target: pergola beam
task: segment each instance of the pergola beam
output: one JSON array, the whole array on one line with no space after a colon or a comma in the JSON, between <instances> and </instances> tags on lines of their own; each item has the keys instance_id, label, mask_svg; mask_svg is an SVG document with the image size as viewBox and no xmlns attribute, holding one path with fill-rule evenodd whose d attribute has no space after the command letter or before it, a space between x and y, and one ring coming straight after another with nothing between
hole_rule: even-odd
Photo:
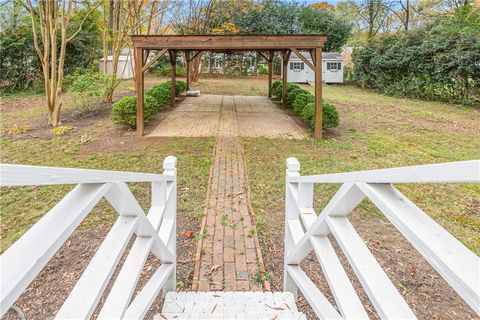
<instances>
[{"instance_id":1,"label":"pergola beam","mask_svg":"<svg viewBox=\"0 0 480 320\"><path fill-rule=\"evenodd\" d=\"M292 50L297 56L298 57L309 67L313 70L315 70L315 68L314 64L313 64L304 57L302 53L295 48L291 48L290 50Z\"/></svg>"},{"instance_id":2,"label":"pergola beam","mask_svg":"<svg viewBox=\"0 0 480 320\"><path fill-rule=\"evenodd\" d=\"M202 52L203 51L199 50L193 55L194 56L190 58L189 61L190 62L194 60L198 55L202 53Z\"/></svg>"},{"instance_id":3,"label":"pergola beam","mask_svg":"<svg viewBox=\"0 0 480 320\"><path fill-rule=\"evenodd\" d=\"M309 52L314 65L315 65L316 61L315 60L315 49L310 49Z\"/></svg>"},{"instance_id":4,"label":"pergola beam","mask_svg":"<svg viewBox=\"0 0 480 320\"><path fill-rule=\"evenodd\" d=\"M132 35L131 37L135 47L141 47L145 49L156 49L161 48L183 50L199 50L206 51L225 50L248 51L275 50L282 50L293 47L299 49L310 49L323 46L327 38L320 35L271 35L265 36L253 35L249 36L229 35L136 35Z\"/></svg>"},{"instance_id":5,"label":"pergola beam","mask_svg":"<svg viewBox=\"0 0 480 320\"><path fill-rule=\"evenodd\" d=\"M153 57L150 61L146 62L142 69L142 72L146 72L151 65L152 65L167 52L167 49L163 49Z\"/></svg>"},{"instance_id":6,"label":"pergola beam","mask_svg":"<svg viewBox=\"0 0 480 320\"><path fill-rule=\"evenodd\" d=\"M269 58L260 51L257 51L268 63L269 59Z\"/></svg>"}]
</instances>

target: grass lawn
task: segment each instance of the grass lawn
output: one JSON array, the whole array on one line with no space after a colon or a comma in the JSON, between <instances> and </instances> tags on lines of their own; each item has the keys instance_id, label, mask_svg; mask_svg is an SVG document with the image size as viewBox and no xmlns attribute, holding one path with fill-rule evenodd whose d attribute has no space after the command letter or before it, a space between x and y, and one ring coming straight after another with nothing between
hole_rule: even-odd
<instances>
[{"instance_id":1,"label":"grass lawn","mask_svg":"<svg viewBox=\"0 0 480 320\"><path fill-rule=\"evenodd\" d=\"M309 139L299 141L280 139L243 139L247 153L249 174L253 195L253 203L258 214L283 208L283 201L278 201L278 194L283 195L284 164L286 157L295 156L301 161L303 173L324 173L443 162L480 158L480 110L454 105L410 99L399 99L348 86L324 86L324 100L336 105L341 115L341 126L327 135L325 140L319 142ZM211 158L210 151L213 145L213 139L198 139L193 143L188 139L164 139L159 143L140 149L123 147L121 152L102 152L98 150L79 156L81 146L110 133L113 127L107 117L98 123L69 135L46 140L5 138L1 140L1 162L153 172L161 171L161 161L166 155L173 154L179 156L179 170L180 188L187 187L191 190L187 203L193 208L201 207L202 195L196 185L205 187ZM479 233L480 225L479 202L480 186L472 185L416 185L399 187L417 204L474 251L480 253ZM29 200L25 203L34 210L26 210L15 205L16 190L3 190L1 224L2 237L1 248L2 252L16 239L48 208L52 206L70 187L23 188ZM9 112L2 112L0 122L3 130L14 124L45 118L45 108L41 95L37 93L12 95L0 98L2 109L7 108ZM199 81L198 88L205 93L232 93L250 95L264 95L268 92L266 78L241 79L207 78ZM133 83L127 80L119 86L119 96L132 91ZM331 187L321 187L331 191L320 195L322 206L336 188ZM147 88L167 78L146 77ZM148 199L147 187L137 187L142 200ZM70 98L65 96L65 110L72 110ZM312 87L304 85L305 89L313 91Z\"/></svg>"},{"instance_id":2,"label":"grass lawn","mask_svg":"<svg viewBox=\"0 0 480 320\"><path fill-rule=\"evenodd\" d=\"M271 272L274 289L279 289L282 277L283 257L283 219L285 159L293 156L299 159L303 174L317 174L476 159L480 159L480 110L448 104L390 97L349 86L324 86L324 100L337 106L340 113L340 127L326 134L324 140L318 141L309 138L301 140L254 138L243 138L253 208L257 216L258 232L267 269ZM179 138L137 139L133 133L114 126L109 119L109 104L95 119L80 126L70 118L74 130L60 136L47 133L33 139L35 132L3 137L0 141L1 162L68 167L75 167L158 173L162 171L162 161L168 155L178 156L179 198L178 202L179 232L198 231L206 193L209 171L213 158L214 138ZM475 253L480 255L480 185L446 185L420 184L396 186L409 198ZM7 248L70 190L72 186L2 188L0 208L1 253ZM389 261L391 252L409 252L406 244L389 235L394 233L383 216L367 201L363 201L352 215L352 222L359 226L359 232L373 250L392 264L401 265L405 260ZM25 123L35 128L43 126L46 116L42 95L35 94L0 97L2 133L14 125ZM267 93L267 78L243 79L200 79L198 86L202 93L263 95ZM116 215L106 202L101 202L83 223L79 232L87 232L112 223ZM194 238L179 234L179 261L188 261L178 277L188 285L195 246ZM419 300L418 292L411 288L417 283L425 283L431 269L424 269L423 280L392 278L409 302ZM325 206L339 186L333 185L316 185L315 203L317 214ZM145 209L149 207L150 190L147 184L132 184L131 188ZM127 81L122 83L116 98L132 92L134 83ZM65 114L74 112L70 98L65 96ZM146 87L165 80L147 76ZM417 306L420 315L429 316L429 306ZM407 253L406 261L416 267L416 256ZM304 85L308 91L314 88Z\"/></svg>"},{"instance_id":3,"label":"grass lawn","mask_svg":"<svg viewBox=\"0 0 480 320\"><path fill-rule=\"evenodd\" d=\"M324 100L336 105L340 113L341 124L339 128L326 135L325 140L243 139L247 155L249 175L253 196L253 204L258 214L283 209L283 196L285 159L292 156L298 158L302 166L302 174L319 174L412 165L476 159L480 159L480 110L445 104L409 99L398 99L348 86L328 86L324 88ZM408 185L399 187L407 196L472 250L480 255L480 185ZM319 186L316 200L320 210L339 186ZM371 206L363 205L361 211L364 216L372 215ZM282 201L277 200L281 195Z\"/></svg>"},{"instance_id":4,"label":"grass lawn","mask_svg":"<svg viewBox=\"0 0 480 320\"><path fill-rule=\"evenodd\" d=\"M277 291L282 289L283 267L285 159L294 156L300 161L302 175L329 173L476 159L480 159L480 110L453 105L409 99L401 99L390 97L348 86L324 86L324 101L335 104L340 112L340 127L326 134L323 141L251 138L242 139L246 159L253 206L257 220L258 233L266 268L271 277L272 288ZM365 199L353 212L349 219L392 281L419 318L432 319L463 319L476 317L471 310L438 275L373 205ZM399 190L476 254L480 254L480 184L416 184L396 186ZM331 302L335 302L315 256L310 253L301 266ZM315 185L314 204L316 212L320 213L340 185ZM358 281L352 281L370 316L375 317L372 306ZM316 318L304 299L299 299L299 308L310 318ZM356 278L344 256L339 256L352 280ZM334 246L340 251L337 243L331 239ZM431 299L432 295L438 295L439 299Z\"/></svg>"},{"instance_id":5,"label":"grass lawn","mask_svg":"<svg viewBox=\"0 0 480 320\"><path fill-rule=\"evenodd\" d=\"M4 138L0 144L2 151L2 162L67 167L72 167L158 173L162 172L162 162L165 157L173 154L178 158L179 198L178 214L195 214L202 209L211 160L211 150L213 146L213 139L196 139L193 144L191 140L183 139L168 139L159 144L151 145L142 149L131 152L97 153L93 154L79 155L82 143L80 136L75 135L67 138L58 138L44 141L32 140L22 140L12 141ZM41 216L57 203L73 186L43 186L41 187L15 187L2 189L1 220L1 231L2 235L1 250L4 251L11 243L17 239ZM105 219L110 221L117 216L113 209L104 203L96 208L82 225L86 227L95 227ZM150 203L150 187L147 183L132 184L132 190L143 206L144 210L148 210ZM22 205L18 205L21 199Z\"/></svg>"},{"instance_id":6,"label":"grass lawn","mask_svg":"<svg viewBox=\"0 0 480 320\"><path fill-rule=\"evenodd\" d=\"M348 86L328 86L324 88L324 100L336 105L340 112L341 126L328 134L323 141L271 139L243 139L248 161L249 176L253 195L253 205L260 216L265 212L283 210L283 198L285 159L289 157L297 157L301 164L303 174L319 174L444 162L476 159L480 159L480 114L479 110L453 105L409 99L401 99L390 97ZM471 184L457 185L427 185L398 186L401 191L472 250L480 255L480 202L480 186ZM316 194L317 205L321 208L327 203L338 186L319 186ZM362 205L360 212L366 216L372 215L372 206ZM282 202L275 195L282 197Z\"/></svg>"}]
</instances>

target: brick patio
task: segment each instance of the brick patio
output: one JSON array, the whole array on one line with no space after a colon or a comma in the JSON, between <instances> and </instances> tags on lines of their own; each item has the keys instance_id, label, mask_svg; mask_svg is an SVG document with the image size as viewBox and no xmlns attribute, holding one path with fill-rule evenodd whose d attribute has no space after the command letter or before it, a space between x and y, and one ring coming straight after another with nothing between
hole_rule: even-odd
<instances>
[{"instance_id":1,"label":"brick patio","mask_svg":"<svg viewBox=\"0 0 480 320\"><path fill-rule=\"evenodd\" d=\"M263 263L254 224L249 207L249 201L244 162L243 151L239 136L238 107L236 103L239 99L233 96L208 96L210 100L219 99L220 106L218 125L216 133L215 157L211 172L209 192L201 229L202 236L198 243L194 276L193 290L204 291L214 291L219 290L232 291L263 291L262 285L252 281L254 273L263 272ZM207 105L203 105L203 110L208 110ZM199 131L207 132L203 126ZM189 108L194 108L190 104Z\"/></svg>"},{"instance_id":2,"label":"brick patio","mask_svg":"<svg viewBox=\"0 0 480 320\"><path fill-rule=\"evenodd\" d=\"M227 126L234 128L234 136L247 137L283 137L297 139L303 139L307 133L299 124L267 97L255 96L202 95L198 97L187 97L172 111L170 115L155 128L148 136L155 137L216 137ZM231 115L228 119L220 117L224 108L230 109Z\"/></svg>"}]
</instances>

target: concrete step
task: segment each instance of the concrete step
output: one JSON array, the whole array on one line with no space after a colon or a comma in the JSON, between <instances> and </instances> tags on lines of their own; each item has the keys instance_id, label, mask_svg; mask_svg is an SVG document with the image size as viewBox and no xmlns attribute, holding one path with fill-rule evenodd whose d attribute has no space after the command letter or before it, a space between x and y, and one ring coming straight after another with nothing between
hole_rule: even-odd
<instances>
[{"instance_id":1,"label":"concrete step","mask_svg":"<svg viewBox=\"0 0 480 320\"><path fill-rule=\"evenodd\" d=\"M154 320L158 320L203 319L227 319L236 320L240 319L249 320L261 319L276 320L291 319L306 320L306 316L302 313L298 312L294 297L291 293L281 292L212 292L170 292L166 295L162 311L162 313L155 315Z\"/></svg>"}]
</instances>

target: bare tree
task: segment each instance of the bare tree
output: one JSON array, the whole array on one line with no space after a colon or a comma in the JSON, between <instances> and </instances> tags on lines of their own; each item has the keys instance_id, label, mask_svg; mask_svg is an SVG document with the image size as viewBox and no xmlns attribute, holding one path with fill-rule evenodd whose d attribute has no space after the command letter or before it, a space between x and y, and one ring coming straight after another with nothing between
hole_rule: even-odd
<instances>
[{"instance_id":1,"label":"bare tree","mask_svg":"<svg viewBox=\"0 0 480 320\"><path fill-rule=\"evenodd\" d=\"M389 6L387 0L362 0L360 1L348 0L341 5L343 6L342 11L346 11L351 16L355 17L360 29L366 29L369 40L374 38L377 33L385 26L385 22L389 15Z\"/></svg>"},{"instance_id":2,"label":"bare tree","mask_svg":"<svg viewBox=\"0 0 480 320\"><path fill-rule=\"evenodd\" d=\"M434 16L440 15L444 11L442 7L443 0L392 0L388 5L389 9L398 20L400 23L404 31L407 32L413 27L415 26L415 23L422 23L422 20L430 20Z\"/></svg>"},{"instance_id":3,"label":"bare tree","mask_svg":"<svg viewBox=\"0 0 480 320\"><path fill-rule=\"evenodd\" d=\"M402 24L403 28L405 32L408 32L409 28L409 24L412 10L410 0L396 0L398 1L394 1L390 4L389 8Z\"/></svg>"},{"instance_id":4,"label":"bare tree","mask_svg":"<svg viewBox=\"0 0 480 320\"><path fill-rule=\"evenodd\" d=\"M463 6L465 6L471 4L472 4L473 1L471 0L446 0L446 3L448 7L454 10L456 10Z\"/></svg>"},{"instance_id":5,"label":"bare tree","mask_svg":"<svg viewBox=\"0 0 480 320\"><path fill-rule=\"evenodd\" d=\"M183 2L179 8L178 13L175 20L177 21L174 25L176 32L183 35L192 34L208 34L210 31L210 23L212 22L214 7L217 1L213 0L189 0L184 2ZM197 83L200 75L200 66L202 54L198 54L192 62L190 77L190 83Z\"/></svg>"},{"instance_id":6,"label":"bare tree","mask_svg":"<svg viewBox=\"0 0 480 320\"><path fill-rule=\"evenodd\" d=\"M119 0L102 0L101 6L102 16L102 21L101 25L102 31L103 55L104 61L103 69L106 74L107 70L107 60L109 53L112 57L111 74L108 78L106 87L105 100L110 103L113 99L113 95L121 80L117 78L118 64L123 49L131 47L130 35L135 34L161 34L164 30L164 25L168 22L166 14L174 2L170 0L131 0L127 1ZM145 59L149 56L146 54Z\"/></svg>"},{"instance_id":7,"label":"bare tree","mask_svg":"<svg viewBox=\"0 0 480 320\"><path fill-rule=\"evenodd\" d=\"M64 68L66 48L67 43L73 39L81 30L84 22L89 15L96 9L97 5L92 7L85 15L78 29L70 35L67 34L68 26L72 15L74 4L73 0L40 0L32 3L32 0L26 0L25 5L30 15L34 40L34 46L41 64L44 77L44 84L48 110L48 123L53 126L60 125L60 114L62 106L61 93L64 75ZM58 43L57 35L60 31L60 43ZM37 34L37 29L40 29L40 39Z\"/></svg>"}]
</instances>

